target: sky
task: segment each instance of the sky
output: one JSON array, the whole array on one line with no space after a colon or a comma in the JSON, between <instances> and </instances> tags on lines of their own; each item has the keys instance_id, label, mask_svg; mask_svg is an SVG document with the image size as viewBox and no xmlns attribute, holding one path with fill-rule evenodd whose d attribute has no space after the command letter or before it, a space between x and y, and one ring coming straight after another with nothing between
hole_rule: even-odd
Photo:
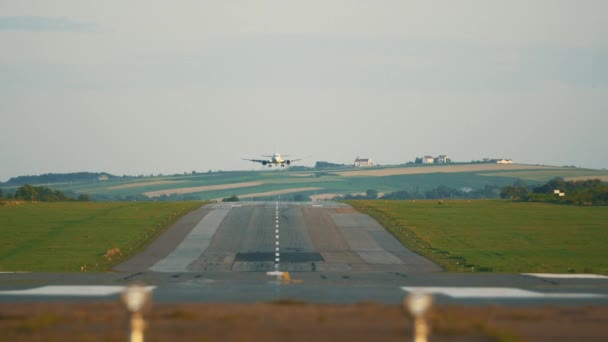
<instances>
[{"instance_id":1,"label":"sky","mask_svg":"<svg viewBox=\"0 0 608 342\"><path fill-rule=\"evenodd\" d=\"M242 160L278 151L293 158L308 157L300 163L312 167L317 160L351 164L358 155L382 165L405 163L421 156L447 154L454 162L507 157L521 163L608 169L607 132L608 119L608 1L512 0L505 1L465 0L286 1L282 0L219 1L189 0L174 1L0 0L0 182L19 175L73 172L108 172L116 175L169 174L197 171L262 169L261 165Z\"/></svg>"}]
</instances>

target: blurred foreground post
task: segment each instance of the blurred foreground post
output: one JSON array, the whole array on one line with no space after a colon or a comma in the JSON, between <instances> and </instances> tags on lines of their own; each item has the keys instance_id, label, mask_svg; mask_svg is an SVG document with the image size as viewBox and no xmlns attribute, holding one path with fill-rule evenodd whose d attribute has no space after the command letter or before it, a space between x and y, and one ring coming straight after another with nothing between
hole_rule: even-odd
<instances>
[{"instance_id":1,"label":"blurred foreground post","mask_svg":"<svg viewBox=\"0 0 608 342\"><path fill-rule=\"evenodd\" d=\"M143 316L143 310L150 301L150 290L142 285L136 284L130 284L124 291L122 295L122 300L126 307L130 313L130 342L143 342L144 336L145 322Z\"/></svg>"},{"instance_id":2,"label":"blurred foreground post","mask_svg":"<svg viewBox=\"0 0 608 342\"><path fill-rule=\"evenodd\" d=\"M430 333L430 329L427 323L426 315L433 302L432 296L426 293L414 292L406 297L404 301L404 308L414 316L414 342L427 342L428 336Z\"/></svg>"}]
</instances>

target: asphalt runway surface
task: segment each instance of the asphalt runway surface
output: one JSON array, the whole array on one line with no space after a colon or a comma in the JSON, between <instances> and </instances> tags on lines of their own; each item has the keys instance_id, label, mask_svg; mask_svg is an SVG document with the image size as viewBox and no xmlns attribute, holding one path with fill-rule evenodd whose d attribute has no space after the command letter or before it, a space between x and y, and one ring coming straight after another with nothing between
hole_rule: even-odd
<instances>
[{"instance_id":1,"label":"asphalt runway surface","mask_svg":"<svg viewBox=\"0 0 608 342\"><path fill-rule=\"evenodd\" d=\"M145 284L152 289L154 301L169 303L215 302L246 303L282 300L295 300L316 303L351 303L371 301L386 303L400 303L406 294L418 291L432 293L439 304L492 305L608 305L608 277L588 275L567 275L452 273L443 272L440 266L405 248L374 220L344 204L335 202L303 203L278 202L246 202L209 204L183 217L141 253L115 268L113 273L0 273L0 302L29 301L60 301L115 300L125 286L134 282Z\"/></svg>"}]
</instances>

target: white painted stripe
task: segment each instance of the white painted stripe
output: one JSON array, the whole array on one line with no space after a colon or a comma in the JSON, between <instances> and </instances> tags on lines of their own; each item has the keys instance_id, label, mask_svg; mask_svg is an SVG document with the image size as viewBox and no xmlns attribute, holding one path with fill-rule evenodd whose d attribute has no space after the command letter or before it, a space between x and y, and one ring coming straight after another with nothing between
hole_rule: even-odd
<instances>
[{"instance_id":1,"label":"white painted stripe","mask_svg":"<svg viewBox=\"0 0 608 342\"><path fill-rule=\"evenodd\" d=\"M278 246L279 245L279 241L276 241L276 245Z\"/></svg>"},{"instance_id":2,"label":"white painted stripe","mask_svg":"<svg viewBox=\"0 0 608 342\"><path fill-rule=\"evenodd\" d=\"M280 253L275 253L275 256L278 257L280 256Z\"/></svg>"},{"instance_id":3,"label":"white painted stripe","mask_svg":"<svg viewBox=\"0 0 608 342\"><path fill-rule=\"evenodd\" d=\"M278 228L277 230L276 228L275 233L278 234L279 232Z\"/></svg>"},{"instance_id":4,"label":"white painted stripe","mask_svg":"<svg viewBox=\"0 0 608 342\"><path fill-rule=\"evenodd\" d=\"M93 297L100 296L107 296L119 294L125 290L126 286L43 286L43 287L21 290L14 290L0 291L0 295L23 296L89 296ZM157 287L153 286L146 287L149 291L153 291Z\"/></svg>"},{"instance_id":5,"label":"white painted stripe","mask_svg":"<svg viewBox=\"0 0 608 342\"><path fill-rule=\"evenodd\" d=\"M279 235L276 235L276 239L279 239Z\"/></svg>"},{"instance_id":6,"label":"white painted stripe","mask_svg":"<svg viewBox=\"0 0 608 342\"><path fill-rule=\"evenodd\" d=\"M201 219L201 220L175 249L169 255L152 266L150 270L157 272L188 272L188 265L194 261L205 252L218 228L231 209L215 209Z\"/></svg>"},{"instance_id":7,"label":"white painted stripe","mask_svg":"<svg viewBox=\"0 0 608 342\"><path fill-rule=\"evenodd\" d=\"M592 274L559 274L539 273L525 273L521 274L524 275L542 278L548 278L569 279L608 279L608 276Z\"/></svg>"},{"instance_id":8,"label":"white painted stripe","mask_svg":"<svg viewBox=\"0 0 608 342\"><path fill-rule=\"evenodd\" d=\"M401 289L407 292L417 292L433 294L438 294L460 299L465 298L477 298L481 299L488 298L506 298L510 299L523 298L553 298L557 299L592 298L603 298L607 295L586 293L543 293L519 289L513 288L483 287L401 287Z\"/></svg>"},{"instance_id":9,"label":"white painted stripe","mask_svg":"<svg viewBox=\"0 0 608 342\"><path fill-rule=\"evenodd\" d=\"M317 204L313 204L312 207L323 207L323 205Z\"/></svg>"}]
</instances>

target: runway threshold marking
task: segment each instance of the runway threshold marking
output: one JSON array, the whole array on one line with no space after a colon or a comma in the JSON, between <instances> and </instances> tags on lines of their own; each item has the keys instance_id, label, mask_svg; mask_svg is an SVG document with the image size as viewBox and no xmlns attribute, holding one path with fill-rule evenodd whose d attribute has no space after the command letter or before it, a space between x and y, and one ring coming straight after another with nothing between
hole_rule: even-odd
<instances>
[{"instance_id":1,"label":"runway threshold marking","mask_svg":"<svg viewBox=\"0 0 608 342\"><path fill-rule=\"evenodd\" d=\"M108 296L120 294L125 290L126 286L104 286L94 285L90 286L56 285L49 285L36 288L17 290L10 290L0 291L0 295L21 296L67 296L90 297ZM152 291L157 287L153 286L147 286L148 291Z\"/></svg>"},{"instance_id":2,"label":"runway threshold marking","mask_svg":"<svg viewBox=\"0 0 608 342\"><path fill-rule=\"evenodd\" d=\"M499 298L508 299L529 298L533 299L536 298L541 299L545 298L562 299L606 298L607 296L602 294L584 293L544 293L520 289L514 288L486 287L401 287L402 290L410 293L415 292L443 295L460 299L482 299Z\"/></svg>"}]
</instances>

